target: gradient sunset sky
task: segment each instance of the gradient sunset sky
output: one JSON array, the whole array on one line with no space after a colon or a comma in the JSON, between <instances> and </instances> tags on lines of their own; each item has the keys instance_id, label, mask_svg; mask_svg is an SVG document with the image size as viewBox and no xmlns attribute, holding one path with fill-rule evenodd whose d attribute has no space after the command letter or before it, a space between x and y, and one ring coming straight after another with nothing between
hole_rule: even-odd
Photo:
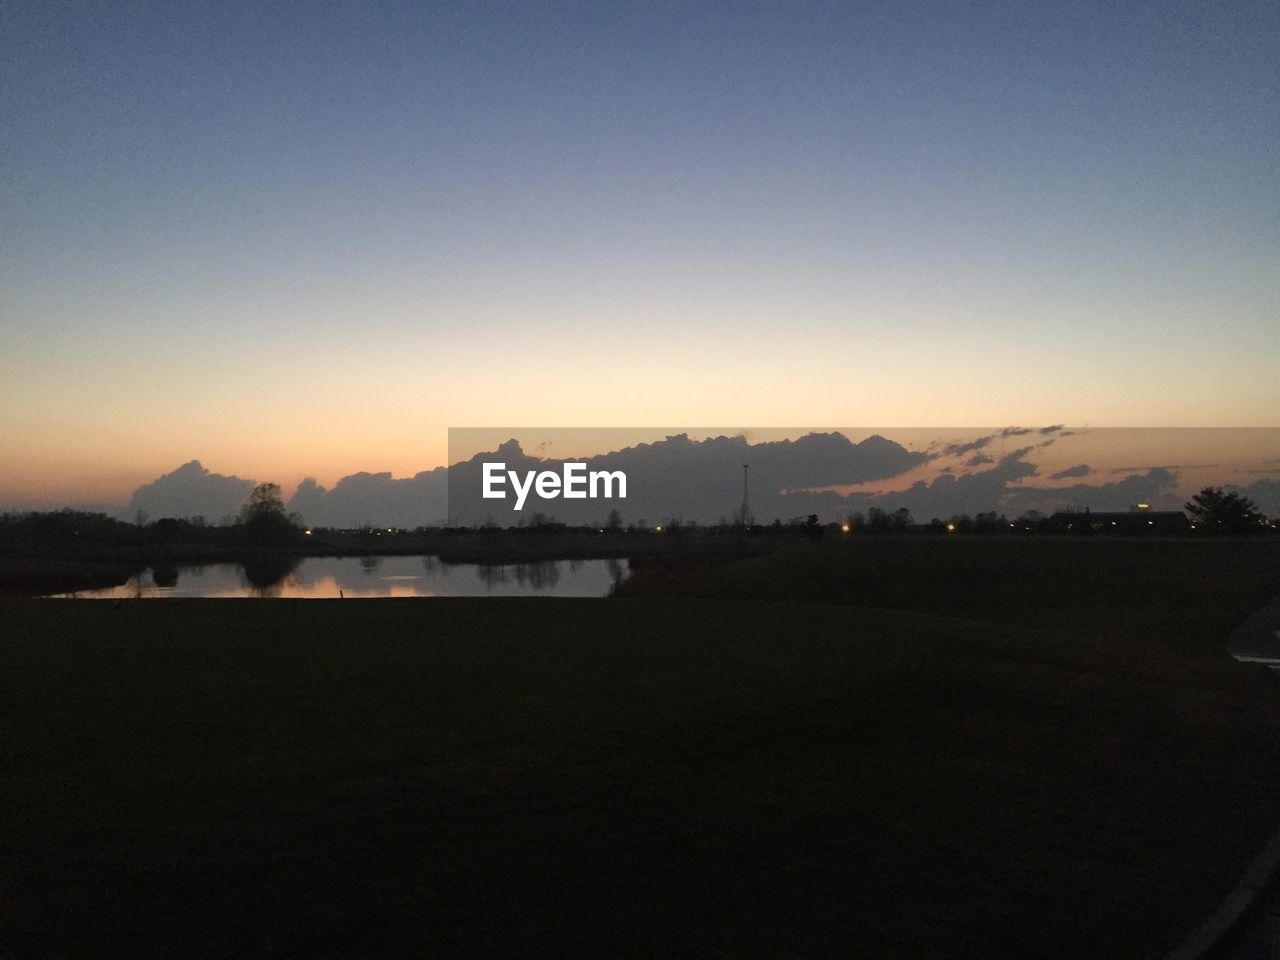
<instances>
[{"instance_id":1,"label":"gradient sunset sky","mask_svg":"<svg viewBox=\"0 0 1280 960\"><path fill-rule=\"evenodd\" d=\"M13 3L0 6L0 506L110 500L194 457L216 470L291 484L304 474L329 482L358 469L410 474L445 462L448 426L862 423L896 425L1280 426L1280 3L522 3Z\"/></svg>"}]
</instances>

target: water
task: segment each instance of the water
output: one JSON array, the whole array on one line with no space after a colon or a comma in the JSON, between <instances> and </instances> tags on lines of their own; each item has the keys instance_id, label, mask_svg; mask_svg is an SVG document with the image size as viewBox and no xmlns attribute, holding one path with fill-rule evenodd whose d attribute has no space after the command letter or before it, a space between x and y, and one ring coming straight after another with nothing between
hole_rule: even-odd
<instances>
[{"instance_id":1,"label":"water","mask_svg":"<svg viewBox=\"0 0 1280 960\"><path fill-rule=\"evenodd\" d=\"M268 558L239 563L154 568L140 574L123 586L58 595L84 599L254 597L309 599L390 597L507 596L603 597L626 572L625 560L542 561L518 564L446 564L431 556L348 557Z\"/></svg>"}]
</instances>

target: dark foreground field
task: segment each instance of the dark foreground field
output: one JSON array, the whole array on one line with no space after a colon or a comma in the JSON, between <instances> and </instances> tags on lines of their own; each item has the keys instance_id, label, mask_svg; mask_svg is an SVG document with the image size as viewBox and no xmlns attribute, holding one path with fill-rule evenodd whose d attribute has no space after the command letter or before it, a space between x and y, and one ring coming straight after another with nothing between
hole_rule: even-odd
<instances>
[{"instance_id":1,"label":"dark foreground field","mask_svg":"<svg viewBox=\"0 0 1280 960\"><path fill-rule=\"evenodd\" d=\"M854 955L870 957L1159 957L1218 903L1280 816L1280 692L1272 675L1221 655L1230 621L1268 585L1264 570L1193 623L1220 630L1197 645L1187 638L1036 629L996 610L985 623L908 611L746 600L456 601L12 601L0 606L0 793L0 947L6 956L477 956Z\"/></svg>"}]
</instances>

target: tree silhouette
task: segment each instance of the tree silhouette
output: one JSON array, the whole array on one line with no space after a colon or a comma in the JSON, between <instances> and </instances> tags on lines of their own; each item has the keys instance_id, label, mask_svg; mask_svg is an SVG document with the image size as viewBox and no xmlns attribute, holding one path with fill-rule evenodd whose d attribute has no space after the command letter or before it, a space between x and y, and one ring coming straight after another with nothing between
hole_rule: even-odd
<instances>
[{"instance_id":1,"label":"tree silhouette","mask_svg":"<svg viewBox=\"0 0 1280 960\"><path fill-rule=\"evenodd\" d=\"M1207 487L1185 504L1185 509L1200 523L1215 532L1243 533L1253 531L1263 518L1256 506L1249 498L1235 492L1226 493L1221 487Z\"/></svg>"},{"instance_id":2,"label":"tree silhouette","mask_svg":"<svg viewBox=\"0 0 1280 960\"><path fill-rule=\"evenodd\" d=\"M260 483L251 493L240 512L240 523L249 542L258 545L284 545L297 540L301 531L301 526L297 519L287 514L279 485L274 483Z\"/></svg>"},{"instance_id":3,"label":"tree silhouette","mask_svg":"<svg viewBox=\"0 0 1280 960\"><path fill-rule=\"evenodd\" d=\"M891 523L888 515L886 511L878 507L870 507L867 512L867 527L869 531L874 534L881 534L888 533L891 528Z\"/></svg>"}]
</instances>

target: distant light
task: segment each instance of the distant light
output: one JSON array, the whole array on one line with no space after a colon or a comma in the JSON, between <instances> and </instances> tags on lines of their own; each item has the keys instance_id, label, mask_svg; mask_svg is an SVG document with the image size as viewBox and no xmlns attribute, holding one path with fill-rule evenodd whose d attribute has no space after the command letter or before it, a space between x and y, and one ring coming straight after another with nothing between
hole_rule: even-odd
<instances>
[{"instance_id":1,"label":"distant light","mask_svg":"<svg viewBox=\"0 0 1280 960\"><path fill-rule=\"evenodd\" d=\"M307 529L304 531L305 535L309 536L313 534L311 529Z\"/></svg>"},{"instance_id":2,"label":"distant light","mask_svg":"<svg viewBox=\"0 0 1280 960\"><path fill-rule=\"evenodd\" d=\"M1150 521L1149 519L1148 523L1149 525L1153 525L1154 523L1154 521Z\"/></svg>"},{"instance_id":3,"label":"distant light","mask_svg":"<svg viewBox=\"0 0 1280 960\"><path fill-rule=\"evenodd\" d=\"M948 532L953 532L957 529L954 523L948 523L946 528Z\"/></svg>"},{"instance_id":4,"label":"distant light","mask_svg":"<svg viewBox=\"0 0 1280 960\"><path fill-rule=\"evenodd\" d=\"M662 526L658 524L655 528L655 532L661 533L662 531Z\"/></svg>"},{"instance_id":5,"label":"distant light","mask_svg":"<svg viewBox=\"0 0 1280 960\"><path fill-rule=\"evenodd\" d=\"M847 522L841 526L842 533L847 534L851 531L851 526Z\"/></svg>"}]
</instances>

